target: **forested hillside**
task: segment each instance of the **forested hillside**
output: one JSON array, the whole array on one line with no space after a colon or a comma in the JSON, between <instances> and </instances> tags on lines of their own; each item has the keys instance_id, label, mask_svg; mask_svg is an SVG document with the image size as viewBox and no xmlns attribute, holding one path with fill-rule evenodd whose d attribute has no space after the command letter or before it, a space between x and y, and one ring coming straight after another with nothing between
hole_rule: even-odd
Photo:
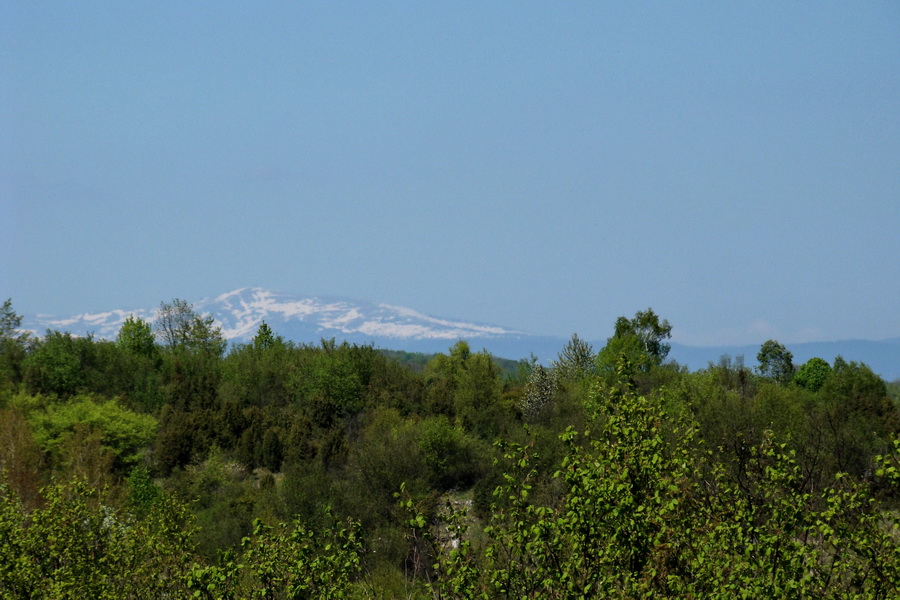
<instances>
[{"instance_id":1,"label":"forested hillside","mask_svg":"<svg viewBox=\"0 0 900 600\"><path fill-rule=\"evenodd\" d=\"M501 361L460 341L439 355L421 355L325 341L315 345L291 344L263 322L251 343L228 348L220 330L185 301L162 302L155 325L130 317L113 342L56 331L37 337L22 334L11 300L3 304L0 328L0 598L505 598L756 597L893 598L900 594L900 464L898 383L887 383L852 357L794 363L786 347L773 340L762 345L755 371L727 357L695 373L667 360L671 325L650 310L619 318L605 347L595 349L574 335L551 364Z\"/></svg>"}]
</instances>

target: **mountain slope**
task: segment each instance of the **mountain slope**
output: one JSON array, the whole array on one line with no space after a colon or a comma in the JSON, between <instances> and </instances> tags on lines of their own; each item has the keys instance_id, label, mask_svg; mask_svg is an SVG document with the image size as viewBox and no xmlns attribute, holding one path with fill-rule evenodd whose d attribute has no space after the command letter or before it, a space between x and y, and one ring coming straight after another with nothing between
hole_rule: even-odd
<instances>
[{"instance_id":1,"label":"mountain slope","mask_svg":"<svg viewBox=\"0 0 900 600\"><path fill-rule=\"evenodd\" d=\"M460 339L468 340L476 350L488 346L508 351L529 345L524 341L544 339L498 326L433 317L405 307L324 296L311 297L278 293L259 288L245 288L195 302L193 306L196 311L213 317L229 341L239 343L251 341L263 320L278 334L295 342L317 343L324 337L391 349L430 352L444 351ZM118 310L60 318L46 315L24 316L23 328L40 334L47 329L65 330L77 335L94 334L97 338L114 339L121 325L132 314L152 323L156 318L156 309Z\"/></svg>"}]
</instances>

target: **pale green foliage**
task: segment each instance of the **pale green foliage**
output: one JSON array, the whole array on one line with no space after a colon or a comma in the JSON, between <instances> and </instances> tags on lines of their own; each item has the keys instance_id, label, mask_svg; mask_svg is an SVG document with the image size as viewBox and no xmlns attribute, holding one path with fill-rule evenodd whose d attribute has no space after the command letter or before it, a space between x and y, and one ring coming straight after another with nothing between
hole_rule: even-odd
<instances>
[{"instance_id":1,"label":"pale green foliage","mask_svg":"<svg viewBox=\"0 0 900 600\"><path fill-rule=\"evenodd\" d=\"M133 412L123 407L114 399L101 399L88 396L78 396L64 403L52 402L42 409L32 409L27 412L28 421L32 428L36 442L44 451L54 455L58 454L62 445L80 428L96 432L100 437L102 446L109 449L120 466L126 467L138 464L145 449L154 438L158 424L152 416ZM22 399L23 405L28 407L34 400Z\"/></svg>"},{"instance_id":2,"label":"pale green foliage","mask_svg":"<svg viewBox=\"0 0 900 600\"><path fill-rule=\"evenodd\" d=\"M823 359L814 356L801 366L793 377L793 381L802 387L810 391L815 392L821 388L830 375L832 370L828 362Z\"/></svg>"},{"instance_id":3,"label":"pale green foliage","mask_svg":"<svg viewBox=\"0 0 900 600\"><path fill-rule=\"evenodd\" d=\"M465 538L464 519L451 513L448 526L462 543L447 551L411 502L404 502L415 537L429 539L438 558L434 592L440 598L642 598L649 597L758 598L762 597L893 598L900 590L900 559L896 518L879 510L863 488L847 483L843 475L822 492L806 492L804 476L791 453L767 434L761 444L751 449L744 479L731 479L704 451L690 420L668 414L658 399L637 396L626 383L594 391L595 431L580 436L570 429L563 436L569 449L555 476L564 488L562 500L548 505L532 501L535 456L529 446L507 445L505 455L510 468L496 494L497 501L483 549L478 549ZM878 476L896 483L900 444L889 458L880 458ZM628 365L620 365L619 374L628 374Z\"/></svg>"},{"instance_id":4,"label":"pale green foliage","mask_svg":"<svg viewBox=\"0 0 900 600\"><path fill-rule=\"evenodd\" d=\"M311 530L296 520L291 527L281 523L276 527L270 527L257 520L254 524L253 536L244 539L242 562L252 580L247 597L299 599L321 599L344 598L352 581L360 571L360 557L362 550L359 525L352 521L342 524L336 522L329 532Z\"/></svg>"},{"instance_id":5,"label":"pale green foliage","mask_svg":"<svg viewBox=\"0 0 900 600\"><path fill-rule=\"evenodd\" d=\"M140 318L136 318L131 314L126 320L117 335L116 342L118 346L137 355L148 356L153 356L156 352L155 339L150 324Z\"/></svg>"},{"instance_id":6,"label":"pale green foliage","mask_svg":"<svg viewBox=\"0 0 900 600\"><path fill-rule=\"evenodd\" d=\"M77 481L46 487L42 492L46 502L43 507L28 512L4 482L0 483L0 598L21 598L55 600L82 598L105 600L161 598L206 598L331 599L347 597L351 586L360 574L362 546L359 524L353 521L339 522L332 518L328 530L313 530L298 522L270 527L256 519L252 535L243 539L239 560L227 554L218 565L199 565L191 540L194 530L187 508L166 494L154 492L152 501L137 515L113 508L104 491Z\"/></svg>"},{"instance_id":7,"label":"pale green foliage","mask_svg":"<svg viewBox=\"0 0 900 600\"><path fill-rule=\"evenodd\" d=\"M252 598L295 600L327 600L348 597L349 588L361 570L360 558L362 549L358 522L335 523L329 532L312 530L298 521L290 525L282 523L272 527L257 519L253 525L253 534L242 540L240 556L236 558L230 553L224 556L221 566L194 564L186 578L187 587L193 592L192 597L213 599Z\"/></svg>"},{"instance_id":8,"label":"pale green foliage","mask_svg":"<svg viewBox=\"0 0 900 600\"><path fill-rule=\"evenodd\" d=\"M190 522L185 508L167 497L162 497L146 518L137 519L108 505L103 492L77 481L69 484L51 486L42 490L47 504L28 513L5 485L0 483L0 574L0 597L56 600L70 598L86 598L106 600L182 597L185 591L182 582L190 554Z\"/></svg>"}]
</instances>

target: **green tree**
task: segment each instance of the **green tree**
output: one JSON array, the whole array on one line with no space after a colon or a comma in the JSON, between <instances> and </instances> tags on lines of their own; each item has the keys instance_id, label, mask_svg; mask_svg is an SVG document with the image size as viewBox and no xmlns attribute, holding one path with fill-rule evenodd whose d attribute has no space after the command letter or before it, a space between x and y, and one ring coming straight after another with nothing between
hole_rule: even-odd
<instances>
[{"instance_id":1,"label":"green tree","mask_svg":"<svg viewBox=\"0 0 900 600\"><path fill-rule=\"evenodd\" d=\"M638 311L632 320L622 316L617 319L613 336L608 338L606 346L598 353L597 364L608 383L616 379L616 365L623 361L633 370L632 376L638 373L648 373L656 367L662 364L672 347L665 340L670 339L672 327L667 320L663 320L649 307L646 311Z\"/></svg>"},{"instance_id":2,"label":"green tree","mask_svg":"<svg viewBox=\"0 0 900 600\"><path fill-rule=\"evenodd\" d=\"M162 490L152 479L149 470L145 467L140 465L133 468L127 477L126 484L129 505L136 514L143 517L151 510L154 504L161 500L163 494Z\"/></svg>"},{"instance_id":3,"label":"green tree","mask_svg":"<svg viewBox=\"0 0 900 600\"><path fill-rule=\"evenodd\" d=\"M393 507L393 496L404 482L419 495L424 495L428 487L426 480L429 474L422 461L421 428L414 422L404 419L395 410L378 408L370 412L367 421L358 434L359 438L348 458L349 470L353 475L352 495L343 501L354 504L353 516L374 527L377 522L388 517Z\"/></svg>"},{"instance_id":4,"label":"green tree","mask_svg":"<svg viewBox=\"0 0 900 600\"><path fill-rule=\"evenodd\" d=\"M828 421L828 431L834 438L834 445L829 457L835 461L838 469L860 476L870 470L872 455L882 450L892 436L900 435L900 415L897 408L888 396L886 383L865 364L853 361L847 362L841 357L836 357L832 372L818 393L824 404Z\"/></svg>"},{"instance_id":5,"label":"green tree","mask_svg":"<svg viewBox=\"0 0 900 600\"><path fill-rule=\"evenodd\" d=\"M216 326L213 317L197 315L191 304L175 298L171 303L161 303L154 326L157 334L168 350L165 354L164 371L167 377L166 385L170 401L175 407L184 410L210 409L218 403L218 388L222 373L222 360L227 344L220 327Z\"/></svg>"},{"instance_id":6,"label":"green tree","mask_svg":"<svg viewBox=\"0 0 900 600\"><path fill-rule=\"evenodd\" d=\"M810 391L815 392L821 388L830 375L832 370L828 362L821 358L813 357L801 366L793 377L793 381L802 387Z\"/></svg>"},{"instance_id":7,"label":"green tree","mask_svg":"<svg viewBox=\"0 0 900 600\"><path fill-rule=\"evenodd\" d=\"M492 440L501 433L505 419L506 408L500 405L502 382L499 369L492 357L487 351L468 355L465 360L464 367L457 375L456 388L453 396L454 406L458 421L465 429L474 433L484 439Z\"/></svg>"},{"instance_id":8,"label":"green tree","mask_svg":"<svg viewBox=\"0 0 900 600\"><path fill-rule=\"evenodd\" d=\"M93 345L91 338L77 338L68 333L48 330L46 335L24 361L24 375L27 388L33 393L41 393L54 394L60 397L68 397L84 389L87 383Z\"/></svg>"},{"instance_id":9,"label":"green tree","mask_svg":"<svg viewBox=\"0 0 900 600\"><path fill-rule=\"evenodd\" d=\"M621 316L616 320L614 338L624 338L630 336L636 337L644 351L651 359L654 364L662 364L672 347L665 340L670 339L672 327L667 320L661 320L650 307L645 311L638 311L631 320Z\"/></svg>"},{"instance_id":10,"label":"green tree","mask_svg":"<svg viewBox=\"0 0 900 600\"><path fill-rule=\"evenodd\" d=\"M26 356L26 348L30 338L29 333L20 331L22 317L14 312L11 299L7 299L0 308L0 391L7 389L13 391L23 379L23 366Z\"/></svg>"},{"instance_id":11,"label":"green tree","mask_svg":"<svg viewBox=\"0 0 900 600\"><path fill-rule=\"evenodd\" d=\"M131 315L125 321L117 335L116 342L120 348L141 356L150 357L154 356L157 352L154 335L150 324L138 317Z\"/></svg>"},{"instance_id":12,"label":"green tree","mask_svg":"<svg viewBox=\"0 0 900 600\"><path fill-rule=\"evenodd\" d=\"M444 414L427 418L421 422L418 444L422 463L427 472L428 480L432 488L443 491L454 489L467 489L475 482L485 469L479 458L485 454L485 448L481 448L476 440L469 436L459 427L453 426Z\"/></svg>"},{"instance_id":13,"label":"green tree","mask_svg":"<svg viewBox=\"0 0 900 600\"><path fill-rule=\"evenodd\" d=\"M563 379L581 379L594 373L596 369L596 357L591 344L578 337L577 333L573 333L571 338L559 353L557 359L552 365L557 377Z\"/></svg>"},{"instance_id":14,"label":"green tree","mask_svg":"<svg viewBox=\"0 0 900 600\"><path fill-rule=\"evenodd\" d=\"M264 321L262 321L252 342L253 348L257 350L265 350L273 347L276 343L283 344L283 341L281 337L275 335L269 325Z\"/></svg>"},{"instance_id":15,"label":"green tree","mask_svg":"<svg viewBox=\"0 0 900 600\"><path fill-rule=\"evenodd\" d=\"M297 367L297 358L303 351L296 351L278 337L272 339L265 337L265 331L262 326L253 343L237 346L226 356L223 362L222 382L219 388L220 399L223 404L236 407L256 406L283 407L291 401L291 392L288 387L291 374Z\"/></svg>"},{"instance_id":16,"label":"green tree","mask_svg":"<svg viewBox=\"0 0 900 600\"><path fill-rule=\"evenodd\" d=\"M330 428L341 423L347 418L357 414L363 407L363 395L365 388L360 372L353 359L353 349L347 342L339 345L324 340L321 350L309 352L301 368L292 373L290 385L297 394L305 400L305 408L315 424L323 428Z\"/></svg>"},{"instance_id":17,"label":"green tree","mask_svg":"<svg viewBox=\"0 0 900 600\"><path fill-rule=\"evenodd\" d=\"M279 428L271 428L266 430L262 438L261 461L264 467L270 471L275 472L280 472L283 456L283 446L281 433Z\"/></svg>"},{"instance_id":18,"label":"green tree","mask_svg":"<svg viewBox=\"0 0 900 600\"><path fill-rule=\"evenodd\" d=\"M12 298L5 300L0 310L0 340L11 340L19 342L28 337L28 333L19 330L23 318L13 310L12 303Z\"/></svg>"},{"instance_id":19,"label":"green tree","mask_svg":"<svg viewBox=\"0 0 900 600\"><path fill-rule=\"evenodd\" d=\"M153 441L157 428L157 422L152 416L133 412L123 407L115 399L105 399L86 396L77 396L68 401L51 403L43 410L33 410L26 416L34 432L35 442L46 452L61 462L72 458L71 453L83 444L70 444L66 452L66 442L76 436L88 438L95 436L99 444L110 453L119 469L129 469L140 462L147 447Z\"/></svg>"},{"instance_id":20,"label":"green tree","mask_svg":"<svg viewBox=\"0 0 900 600\"><path fill-rule=\"evenodd\" d=\"M114 393L123 395L131 405L139 407L148 412L155 410L164 402L163 380L161 369L163 362L151 325L143 319L130 315L118 332L114 348L119 350L118 360L111 361L116 367L112 376L107 379L124 381Z\"/></svg>"},{"instance_id":21,"label":"green tree","mask_svg":"<svg viewBox=\"0 0 900 600\"><path fill-rule=\"evenodd\" d=\"M463 339L450 348L449 354L438 354L425 365L425 382L434 412L455 416L457 424L485 439L491 439L498 434L512 406L501 406L501 393L503 386L498 365L487 351L472 353L469 344Z\"/></svg>"},{"instance_id":22,"label":"green tree","mask_svg":"<svg viewBox=\"0 0 900 600\"><path fill-rule=\"evenodd\" d=\"M216 326L214 318L210 316L203 316L196 314L192 305L184 300L175 299L170 303L162 302L157 312L157 318L155 324L157 334L169 348L186 350L205 353L212 356L220 357L225 351L227 344L220 327Z\"/></svg>"},{"instance_id":23,"label":"green tree","mask_svg":"<svg viewBox=\"0 0 900 600\"><path fill-rule=\"evenodd\" d=\"M791 380L794 372L793 359L793 355L785 346L774 340L769 340L762 344L761 348L757 356L759 373L765 377L769 377L780 383L785 384Z\"/></svg>"},{"instance_id":24,"label":"green tree","mask_svg":"<svg viewBox=\"0 0 900 600\"><path fill-rule=\"evenodd\" d=\"M460 339L450 350L449 354L440 353L431 358L424 366L424 380L426 388L426 399L431 412L454 416L453 394L457 386L458 377L464 368L465 362L471 353L468 343Z\"/></svg>"}]
</instances>

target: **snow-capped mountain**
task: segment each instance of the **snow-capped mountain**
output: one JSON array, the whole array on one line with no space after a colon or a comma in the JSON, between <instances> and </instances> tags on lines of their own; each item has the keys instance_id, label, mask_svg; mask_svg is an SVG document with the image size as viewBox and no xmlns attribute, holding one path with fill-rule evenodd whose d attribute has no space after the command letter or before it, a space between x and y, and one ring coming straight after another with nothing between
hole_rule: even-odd
<instances>
[{"instance_id":1,"label":"snow-capped mountain","mask_svg":"<svg viewBox=\"0 0 900 600\"><path fill-rule=\"evenodd\" d=\"M212 316L229 341L239 343L251 341L263 320L278 334L289 340L302 343L318 343L322 338L371 345L382 348L429 352L445 351L458 340L465 339L476 349L487 348L494 352L507 351L517 358L528 356L528 350L521 355L518 349L528 346L525 340L540 341L544 339L500 326L433 317L405 307L326 296L302 296L274 292L260 288L244 288L192 303L196 313ZM42 315L24 317L23 328L41 334L47 329L67 331L77 335L93 334L97 338L114 339L125 320L132 314L151 323L156 320L156 307L131 310L114 310L65 318ZM554 352L560 347L554 339Z\"/></svg>"},{"instance_id":2,"label":"snow-capped mountain","mask_svg":"<svg viewBox=\"0 0 900 600\"><path fill-rule=\"evenodd\" d=\"M303 297L276 293L258 288L245 288L195 303L195 309L213 316L222 327L226 337L231 340L245 341L252 338L262 321L266 320L275 331L279 331L279 325L284 325L285 337L295 338L289 332L316 334L317 339L324 336L403 339L452 341L459 339L500 337L522 333L500 327L431 317L409 308L330 297Z\"/></svg>"},{"instance_id":3,"label":"snow-capped mountain","mask_svg":"<svg viewBox=\"0 0 900 600\"><path fill-rule=\"evenodd\" d=\"M192 303L196 312L212 316L230 342L239 344L250 341L264 320L276 334L294 342L316 344L325 339L371 345L377 348L429 353L445 352L460 339L467 340L474 351L486 349L496 356L512 359L527 358L532 354L545 364L557 357L567 340L562 338L531 335L503 327L430 316L409 308L327 296L301 296L274 292L260 288L244 288ZM886 380L900 379L900 338L880 341L845 341L793 344L786 344L798 366L815 355L831 363L838 354L846 359L864 362ZM42 336L47 329L71 332L74 336L92 334L97 338L114 339L125 320L132 314L152 323L157 318L155 307L130 310L113 310L64 318L45 315L23 316L22 328ZM748 366L754 366L758 346L734 347L692 347L673 343L669 358L693 369L703 368L725 355L746 357ZM605 344L605 340L591 340L595 352Z\"/></svg>"}]
</instances>

